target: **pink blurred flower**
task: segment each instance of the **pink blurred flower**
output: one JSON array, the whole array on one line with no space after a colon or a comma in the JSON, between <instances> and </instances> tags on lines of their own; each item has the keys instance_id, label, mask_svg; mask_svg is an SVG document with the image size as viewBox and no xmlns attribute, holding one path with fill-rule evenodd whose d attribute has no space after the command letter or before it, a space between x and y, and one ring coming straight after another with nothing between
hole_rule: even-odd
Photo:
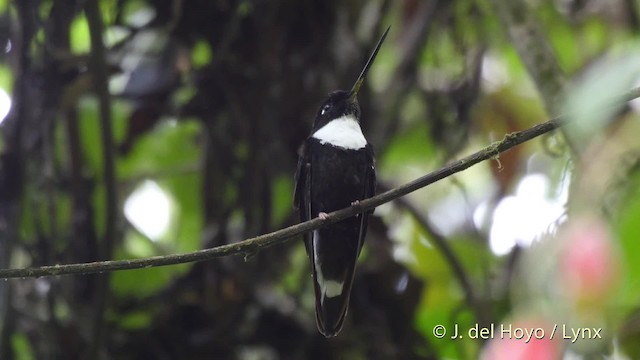
<instances>
[{"instance_id":1,"label":"pink blurred flower","mask_svg":"<svg viewBox=\"0 0 640 360\"><path fill-rule=\"evenodd\" d=\"M529 340L526 336L521 338L516 338L516 333L512 332L511 335L497 330L495 336L482 351L481 360L551 360L559 358L560 351L558 342L550 339L552 326L541 326L539 321L527 321L519 320L510 325L504 323L512 329L545 329L542 338L531 337ZM503 325L495 325L499 327Z\"/></svg>"},{"instance_id":2,"label":"pink blurred flower","mask_svg":"<svg viewBox=\"0 0 640 360\"><path fill-rule=\"evenodd\" d=\"M593 217L582 217L569 222L559 235L559 240L564 241L559 256L559 277L560 285L569 298L578 305L601 304L615 287L619 274L617 265L618 259L605 223L600 219Z\"/></svg>"}]
</instances>

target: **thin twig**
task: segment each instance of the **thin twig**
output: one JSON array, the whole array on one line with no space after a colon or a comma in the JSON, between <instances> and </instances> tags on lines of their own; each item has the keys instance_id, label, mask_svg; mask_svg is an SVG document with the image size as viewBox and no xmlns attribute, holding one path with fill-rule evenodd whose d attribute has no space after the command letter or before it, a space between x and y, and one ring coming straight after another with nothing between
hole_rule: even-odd
<instances>
[{"instance_id":1,"label":"thin twig","mask_svg":"<svg viewBox=\"0 0 640 360\"><path fill-rule=\"evenodd\" d=\"M444 167L403 185L362 201L358 204L330 213L326 220L315 219L235 243L183 254L176 254L137 259L58 265L19 269L0 269L0 279L49 276L75 274L85 274L154 267L209 260L214 258L238 254L249 255L266 248L286 241L306 232L340 221L371 209L427 186L451 175L462 171L482 161L496 157L502 152L558 128L561 124L562 118L556 118L523 131L507 134L504 139L462 159L456 161Z\"/></svg>"},{"instance_id":2,"label":"thin twig","mask_svg":"<svg viewBox=\"0 0 640 360\"><path fill-rule=\"evenodd\" d=\"M488 159L494 158L500 154L516 146L561 127L566 119L563 115L525 130L508 134L500 141L486 147L475 153L447 165L439 169L410 182L362 201L355 205L330 213L325 220L317 218L295 225L235 243L223 245L188 253L149 257L145 258L47 266L18 269L0 269L0 279L52 276L75 274L87 274L154 267L210 260L214 258L240 254L246 256L277 244L283 243L299 235L334 223L374 208L427 186ZM616 105L640 97L640 88L634 88L628 92L612 99L611 106Z\"/></svg>"}]
</instances>

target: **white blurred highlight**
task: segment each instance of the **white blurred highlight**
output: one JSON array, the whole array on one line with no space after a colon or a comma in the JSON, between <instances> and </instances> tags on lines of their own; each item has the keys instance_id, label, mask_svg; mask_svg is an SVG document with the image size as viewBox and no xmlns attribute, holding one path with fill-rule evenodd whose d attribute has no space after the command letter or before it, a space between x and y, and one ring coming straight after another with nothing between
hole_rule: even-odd
<instances>
[{"instance_id":1,"label":"white blurred highlight","mask_svg":"<svg viewBox=\"0 0 640 360\"><path fill-rule=\"evenodd\" d=\"M549 180L544 174L532 174L524 177L520 182L514 195L503 198L493 211L493 220L490 232L490 248L497 255L506 255L515 245L530 246L534 240L546 231L553 230L554 226L563 215L568 194L568 181L564 181L560 186L556 194L550 194L550 187ZM477 208L473 218L476 226L481 227L484 222L486 214L486 204Z\"/></svg>"},{"instance_id":2,"label":"white blurred highlight","mask_svg":"<svg viewBox=\"0 0 640 360\"><path fill-rule=\"evenodd\" d=\"M172 216L172 204L171 199L167 193L154 181L146 180L143 184L136 189L127 199L124 206L124 212L127 219L142 233L154 241L158 240L167 233Z\"/></svg>"},{"instance_id":3,"label":"white blurred highlight","mask_svg":"<svg viewBox=\"0 0 640 360\"><path fill-rule=\"evenodd\" d=\"M7 93L6 92L6 91L1 88L0 89L0 124L5 120L10 110L12 104L11 99Z\"/></svg>"}]
</instances>

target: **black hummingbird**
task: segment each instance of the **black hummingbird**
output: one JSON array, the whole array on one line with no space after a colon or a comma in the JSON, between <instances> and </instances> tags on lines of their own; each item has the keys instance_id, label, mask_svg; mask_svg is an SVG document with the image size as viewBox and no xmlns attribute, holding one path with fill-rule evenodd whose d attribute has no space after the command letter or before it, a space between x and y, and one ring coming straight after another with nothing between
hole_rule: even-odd
<instances>
[{"instance_id":1,"label":"black hummingbird","mask_svg":"<svg viewBox=\"0 0 640 360\"><path fill-rule=\"evenodd\" d=\"M350 91L339 90L330 93L317 111L310 135L303 144L295 177L294 206L299 209L300 217L303 222L316 217L326 218L327 213L347 207L374 195L376 186L375 162L373 149L364 136L360 127L361 115L357 95L370 68L388 32L387 28ZM319 331L326 337L336 336L342 327L347 311L357 259L363 246L367 228L368 216L374 211L369 211L341 221L321 229L307 233L304 237L306 250L311 263L316 301L316 318Z\"/></svg>"}]
</instances>

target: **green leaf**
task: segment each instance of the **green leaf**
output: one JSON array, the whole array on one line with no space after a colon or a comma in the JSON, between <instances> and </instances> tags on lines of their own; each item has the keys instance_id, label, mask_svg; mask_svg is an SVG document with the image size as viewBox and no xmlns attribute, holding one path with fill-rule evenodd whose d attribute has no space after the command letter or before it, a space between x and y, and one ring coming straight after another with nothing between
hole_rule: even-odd
<instances>
[{"instance_id":1,"label":"green leaf","mask_svg":"<svg viewBox=\"0 0 640 360\"><path fill-rule=\"evenodd\" d=\"M15 332L11 337L11 341L15 358L17 360L31 360L35 359L34 353L33 353L31 344L26 336L22 333Z\"/></svg>"},{"instance_id":2,"label":"green leaf","mask_svg":"<svg viewBox=\"0 0 640 360\"><path fill-rule=\"evenodd\" d=\"M148 311L136 311L134 312L122 315L122 316L119 320L119 324L121 328L128 330L138 330L146 328L150 325L153 319L153 315Z\"/></svg>"},{"instance_id":3,"label":"green leaf","mask_svg":"<svg viewBox=\"0 0 640 360\"><path fill-rule=\"evenodd\" d=\"M118 0L100 0L99 3L100 11L102 15L102 20L105 25L113 24L115 19L116 14L118 11Z\"/></svg>"},{"instance_id":4,"label":"green leaf","mask_svg":"<svg viewBox=\"0 0 640 360\"><path fill-rule=\"evenodd\" d=\"M169 282L179 275L183 274L190 268L191 264L180 264L178 265L148 268L128 271L114 272L110 278L113 291L117 296L127 296L141 298L151 295L167 286ZM172 249L164 249L161 243L150 241L134 231L130 231L125 238L124 247L117 250L114 258L117 260L137 258L158 255L165 255L168 253L179 252Z\"/></svg>"},{"instance_id":5,"label":"green leaf","mask_svg":"<svg viewBox=\"0 0 640 360\"><path fill-rule=\"evenodd\" d=\"M169 282L178 274L184 272L186 266L173 266L169 267L159 267L126 271L114 272L111 277L111 287L115 295L119 297L130 297L143 298L152 294L166 287Z\"/></svg>"},{"instance_id":6,"label":"green leaf","mask_svg":"<svg viewBox=\"0 0 640 360\"><path fill-rule=\"evenodd\" d=\"M379 158L379 167L382 174L395 174L399 171L405 170L410 167L417 166L422 169L427 167L432 157L434 149L425 123L420 123L404 130L400 133L393 137L385 152Z\"/></svg>"},{"instance_id":7,"label":"green leaf","mask_svg":"<svg viewBox=\"0 0 640 360\"><path fill-rule=\"evenodd\" d=\"M212 51L209 43L203 40L198 40L195 44L192 51L192 61L195 68L200 68L210 63L212 58Z\"/></svg>"},{"instance_id":8,"label":"green leaf","mask_svg":"<svg viewBox=\"0 0 640 360\"><path fill-rule=\"evenodd\" d=\"M82 149L84 158L87 162L93 172L101 173L102 169L102 155L100 133L100 126L98 116L98 106L95 98L85 98L80 101L78 109L79 129Z\"/></svg>"},{"instance_id":9,"label":"green leaf","mask_svg":"<svg viewBox=\"0 0 640 360\"><path fill-rule=\"evenodd\" d=\"M550 39L554 48L558 62L561 68L570 73L577 71L582 65L583 60L576 36L566 22L558 21L553 24L555 25L550 32L554 34L550 38Z\"/></svg>"},{"instance_id":10,"label":"green leaf","mask_svg":"<svg viewBox=\"0 0 640 360\"><path fill-rule=\"evenodd\" d=\"M288 214L290 214L293 208L292 202L293 190L293 177L288 175L280 175L275 178L272 185L272 207L271 211L272 225L275 226L282 224Z\"/></svg>"},{"instance_id":11,"label":"green leaf","mask_svg":"<svg viewBox=\"0 0 640 360\"><path fill-rule=\"evenodd\" d=\"M190 174L173 177L162 181L159 183L168 190L172 196L175 202L175 211L176 217L168 231L168 236L166 240L162 239L163 243L168 244L174 249L179 252L188 252L200 249L201 245L201 233L203 225L202 208L202 200L200 196L202 187L200 174Z\"/></svg>"},{"instance_id":12,"label":"green leaf","mask_svg":"<svg viewBox=\"0 0 640 360\"><path fill-rule=\"evenodd\" d=\"M187 165L198 163L200 155L196 140L201 131L201 124L196 121L166 121L160 120L156 127L139 138L129 155L119 161L118 166L119 173L123 177L137 176L141 174L152 174L169 170L182 169Z\"/></svg>"},{"instance_id":13,"label":"green leaf","mask_svg":"<svg viewBox=\"0 0 640 360\"><path fill-rule=\"evenodd\" d=\"M78 53L86 53L90 52L91 45L89 28L88 23L84 15L78 15L73 19L71 26L71 48L73 52Z\"/></svg>"},{"instance_id":14,"label":"green leaf","mask_svg":"<svg viewBox=\"0 0 640 360\"><path fill-rule=\"evenodd\" d=\"M253 11L253 3L250 1L243 1L238 5L237 10L237 14L242 16L243 17L249 16Z\"/></svg>"},{"instance_id":15,"label":"green leaf","mask_svg":"<svg viewBox=\"0 0 640 360\"><path fill-rule=\"evenodd\" d=\"M13 89L13 76L9 67L10 66L4 65L0 65L0 88L2 88L7 94L11 94Z\"/></svg>"},{"instance_id":16,"label":"green leaf","mask_svg":"<svg viewBox=\"0 0 640 360\"><path fill-rule=\"evenodd\" d=\"M640 218L640 191L636 191L626 197L625 205L618 218L620 220L613 226L620 240L621 250L621 255L624 260L624 269L626 273L620 288L621 290L618 299L619 305L629 308L635 307L640 301L640 260L640 240L640 226L638 222ZM633 183L637 185L640 182L636 178Z\"/></svg>"},{"instance_id":17,"label":"green leaf","mask_svg":"<svg viewBox=\"0 0 640 360\"><path fill-rule=\"evenodd\" d=\"M295 246L289 254L289 259L290 265L288 270L282 276L280 284L285 292L290 294L299 293L301 286L304 286L304 282L309 276L309 270L308 259L304 245L301 243Z\"/></svg>"},{"instance_id":18,"label":"green leaf","mask_svg":"<svg viewBox=\"0 0 640 360\"><path fill-rule=\"evenodd\" d=\"M135 258L140 258L149 257L157 255L160 255L153 241L141 235L134 231L131 231L126 234L123 244L123 249L126 253L128 257Z\"/></svg>"},{"instance_id":19,"label":"green leaf","mask_svg":"<svg viewBox=\"0 0 640 360\"><path fill-rule=\"evenodd\" d=\"M607 31L607 26L601 19L595 18L590 18L585 21L582 32L582 41L583 47L582 51L584 55L583 57L587 59L594 57L601 53L608 44L608 39L609 35Z\"/></svg>"}]
</instances>

